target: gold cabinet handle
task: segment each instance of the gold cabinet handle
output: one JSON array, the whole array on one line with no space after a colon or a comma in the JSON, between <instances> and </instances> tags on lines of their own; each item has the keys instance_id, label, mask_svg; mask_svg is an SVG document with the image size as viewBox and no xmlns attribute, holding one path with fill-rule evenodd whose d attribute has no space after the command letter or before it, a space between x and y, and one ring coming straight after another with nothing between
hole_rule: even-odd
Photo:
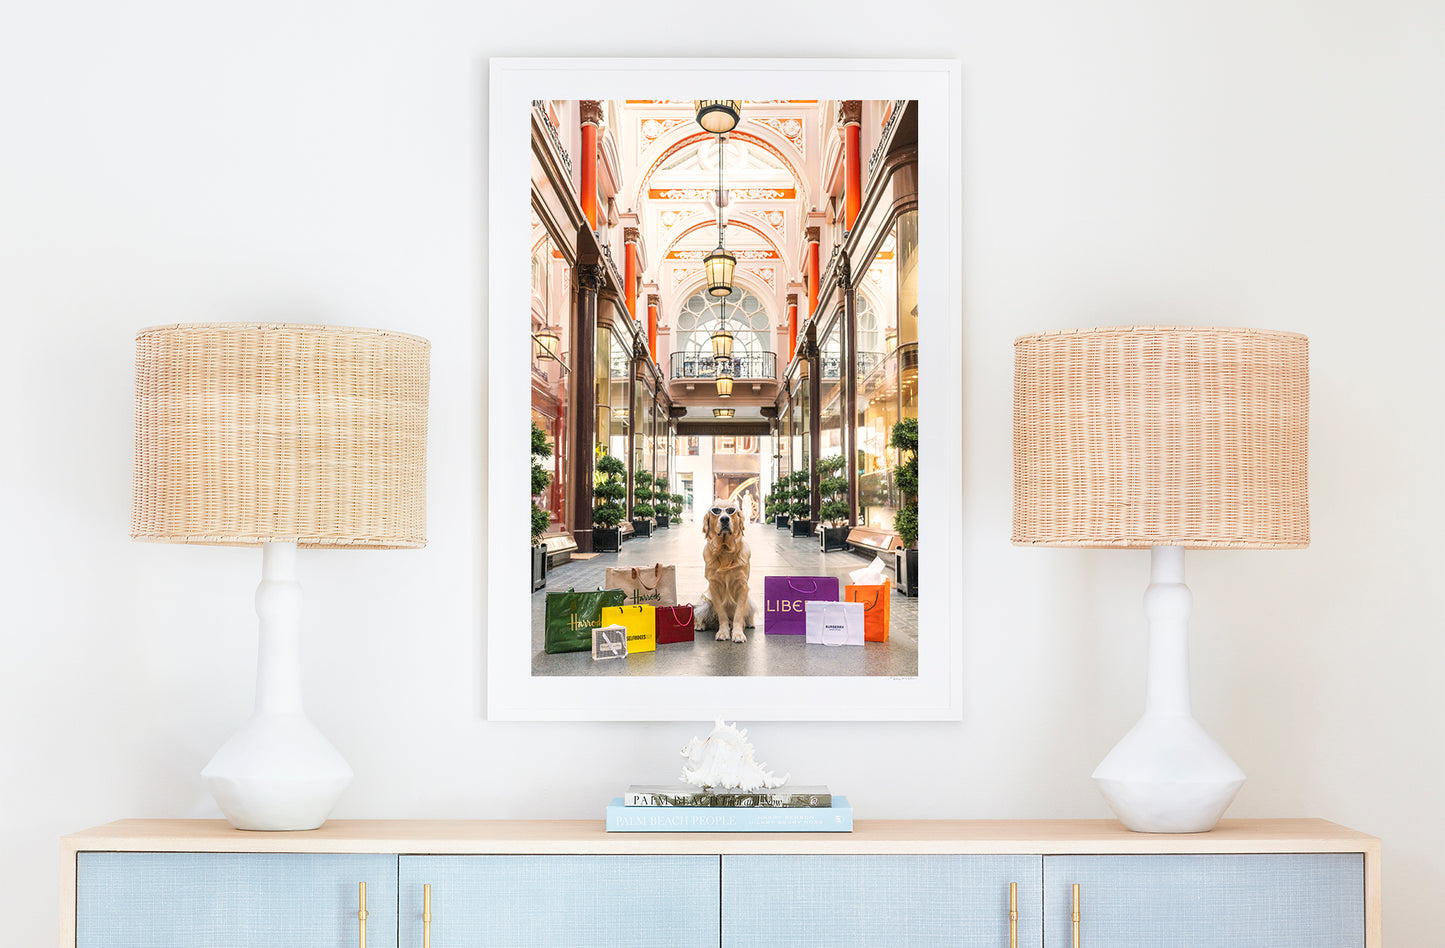
<instances>
[{"instance_id":1,"label":"gold cabinet handle","mask_svg":"<svg viewBox=\"0 0 1445 948\"><path fill-rule=\"evenodd\" d=\"M1009 912L1010 944L1010 948L1018 948L1018 934L1017 925L1018 919L1017 896L1017 883L1010 883L1010 907Z\"/></svg>"},{"instance_id":2,"label":"gold cabinet handle","mask_svg":"<svg viewBox=\"0 0 1445 948\"><path fill-rule=\"evenodd\" d=\"M423 924L422 931L423 940L422 941L423 948L430 948L430 928L432 916L431 911L431 884L425 884L423 888L423 907L422 920Z\"/></svg>"},{"instance_id":3,"label":"gold cabinet handle","mask_svg":"<svg viewBox=\"0 0 1445 948\"><path fill-rule=\"evenodd\" d=\"M1072 948L1080 948L1080 888L1079 884L1072 884Z\"/></svg>"},{"instance_id":4,"label":"gold cabinet handle","mask_svg":"<svg viewBox=\"0 0 1445 948\"><path fill-rule=\"evenodd\" d=\"M359 891L359 909L357 915L359 923L359 948L367 948L367 920L368 916L366 892L367 884L363 881L358 883Z\"/></svg>"}]
</instances>

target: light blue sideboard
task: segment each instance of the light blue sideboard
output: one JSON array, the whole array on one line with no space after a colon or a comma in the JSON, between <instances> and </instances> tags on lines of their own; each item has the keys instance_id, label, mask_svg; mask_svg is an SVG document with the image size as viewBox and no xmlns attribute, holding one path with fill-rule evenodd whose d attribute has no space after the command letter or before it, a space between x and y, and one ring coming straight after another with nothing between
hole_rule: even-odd
<instances>
[{"instance_id":1,"label":"light blue sideboard","mask_svg":"<svg viewBox=\"0 0 1445 948\"><path fill-rule=\"evenodd\" d=\"M335 821L306 833L242 833L219 821L128 820L79 833L63 840L62 948L340 948L346 946L418 948L1058 948L1382 948L1378 840L1321 820L1226 821L1213 833L1178 836L1131 834L1112 821L858 821L852 834L607 834L599 822Z\"/></svg>"}]
</instances>

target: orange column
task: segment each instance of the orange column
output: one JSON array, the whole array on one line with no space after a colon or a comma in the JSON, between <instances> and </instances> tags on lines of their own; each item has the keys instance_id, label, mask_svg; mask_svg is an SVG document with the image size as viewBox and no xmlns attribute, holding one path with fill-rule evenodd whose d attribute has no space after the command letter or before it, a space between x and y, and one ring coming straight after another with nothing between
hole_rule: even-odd
<instances>
[{"instance_id":1,"label":"orange column","mask_svg":"<svg viewBox=\"0 0 1445 948\"><path fill-rule=\"evenodd\" d=\"M820 228L816 226L811 226L806 228L805 234L807 243L807 269L809 305L807 316L811 317L817 311L819 296L820 264Z\"/></svg>"},{"instance_id":2,"label":"orange column","mask_svg":"<svg viewBox=\"0 0 1445 948\"><path fill-rule=\"evenodd\" d=\"M788 315L789 334L788 343L788 361L791 362L796 352L796 346L798 323L798 299L797 294L789 293L786 298Z\"/></svg>"},{"instance_id":3,"label":"orange column","mask_svg":"<svg viewBox=\"0 0 1445 948\"><path fill-rule=\"evenodd\" d=\"M658 328L660 299L658 295L649 293L647 311L647 329L649 350L654 363L658 362L657 345L657 332Z\"/></svg>"},{"instance_id":4,"label":"orange column","mask_svg":"<svg viewBox=\"0 0 1445 948\"><path fill-rule=\"evenodd\" d=\"M601 103L597 100L580 100L581 131L582 141L580 160L580 204L592 230L596 231L598 217L597 196L598 133L602 118Z\"/></svg>"},{"instance_id":5,"label":"orange column","mask_svg":"<svg viewBox=\"0 0 1445 948\"><path fill-rule=\"evenodd\" d=\"M844 128L845 175L845 195L846 205L845 228L851 231L861 208L862 187L861 170L861 100L845 100L840 110Z\"/></svg>"},{"instance_id":6,"label":"orange column","mask_svg":"<svg viewBox=\"0 0 1445 948\"><path fill-rule=\"evenodd\" d=\"M626 227L624 231L625 248L624 263L624 278L623 299L629 313L634 320L640 320L640 314L637 307L637 289L638 241L640 237L638 229L633 227Z\"/></svg>"}]
</instances>

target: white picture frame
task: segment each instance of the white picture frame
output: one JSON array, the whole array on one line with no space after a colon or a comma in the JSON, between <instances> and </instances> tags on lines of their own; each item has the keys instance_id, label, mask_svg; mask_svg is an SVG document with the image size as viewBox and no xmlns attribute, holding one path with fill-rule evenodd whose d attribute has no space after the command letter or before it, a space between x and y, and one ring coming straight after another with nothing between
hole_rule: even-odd
<instances>
[{"instance_id":1,"label":"white picture frame","mask_svg":"<svg viewBox=\"0 0 1445 948\"><path fill-rule=\"evenodd\" d=\"M485 524L486 714L491 720L706 721L721 715L737 720L860 721L960 720L962 716L962 334L961 235L962 231L961 86L958 62L923 60L494 59L490 63L488 197ZM520 553L528 535L529 456L523 449L530 419L515 398L529 387L528 362L506 354L528 351L525 321L512 316L529 311L529 244L530 104L538 99L662 97L692 100L722 90L738 98L911 99L918 101L919 244L926 255L919 280L920 310L937 314L920 340L920 423L926 437L920 453L920 500L928 526L921 532L917 676L905 678L835 677L548 677L532 675L528 562Z\"/></svg>"}]
</instances>

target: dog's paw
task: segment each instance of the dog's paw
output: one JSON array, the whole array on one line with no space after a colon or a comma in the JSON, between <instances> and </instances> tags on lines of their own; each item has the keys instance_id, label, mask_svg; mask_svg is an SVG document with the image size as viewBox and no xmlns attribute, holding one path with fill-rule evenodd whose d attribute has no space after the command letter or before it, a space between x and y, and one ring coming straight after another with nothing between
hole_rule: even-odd
<instances>
[{"instance_id":1,"label":"dog's paw","mask_svg":"<svg viewBox=\"0 0 1445 948\"><path fill-rule=\"evenodd\" d=\"M729 637L728 633L726 629L719 629L715 636L715 640L720 641L726 641Z\"/></svg>"},{"instance_id":2,"label":"dog's paw","mask_svg":"<svg viewBox=\"0 0 1445 948\"><path fill-rule=\"evenodd\" d=\"M731 633L731 641L735 643L745 643L747 639L746 635L742 629L738 628ZM723 633L719 633L720 638Z\"/></svg>"}]
</instances>

